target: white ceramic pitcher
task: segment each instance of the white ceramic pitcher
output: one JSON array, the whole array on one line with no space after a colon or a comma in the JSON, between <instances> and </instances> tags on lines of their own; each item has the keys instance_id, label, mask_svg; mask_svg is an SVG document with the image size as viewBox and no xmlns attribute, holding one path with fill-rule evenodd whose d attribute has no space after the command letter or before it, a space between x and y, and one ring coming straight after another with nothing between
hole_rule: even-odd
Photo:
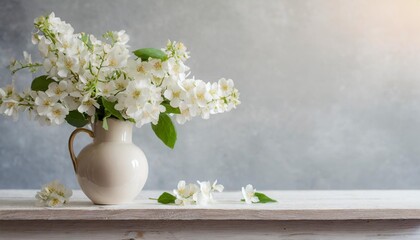
<instances>
[{"instance_id":1,"label":"white ceramic pitcher","mask_svg":"<svg viewBox=\"0 0 420 240\"><path fill-rule=\"evenodd\" d=\"M122 121L114 119L108 119L108 130L103 129L102 122L98 121L93 124L93 131L83 128L78 128L71 133L68 145L70 154L80 187L93 203L98 204L119 204L131 202L141 191L148 177L148 165L147 160L142 150L132 143L132 131L133 123L126 121ZM76 158L73 149L73 142L76 134L83 131L93 138L93 142L82 149Z\"/></svg>"}]
</instances>

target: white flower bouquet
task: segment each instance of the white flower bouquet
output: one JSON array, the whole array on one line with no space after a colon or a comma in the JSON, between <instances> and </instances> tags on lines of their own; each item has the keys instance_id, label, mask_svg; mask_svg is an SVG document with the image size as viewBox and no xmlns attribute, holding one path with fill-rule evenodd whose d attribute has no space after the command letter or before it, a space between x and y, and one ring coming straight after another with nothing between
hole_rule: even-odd
<instances>
[{"instance_id":1,"label":"white flower bouquet","mask_svg":"<svg viewBox=\"0 0 420 240\"><path fill-rule=\"evenodd\" d=\"M208 120L209 115L229 111L239 104L239 94L232 80L222 78L218 82L210 83L190 77L189 67L184 64L189 57L186 47L180 42L169 41L163 49L143 48L130 52L128 44L129 37L124 31L114 32L106 32L101 41L92 35L84 33L74 33L73 27L51 13L49 16L42 16L34 20L35 30L31 40L37 46L42 59L38 62L33 62L30 55L24 51L24 61L12 61L9 67L13 75L21 69L28 69L33 73L44 70L45 74L37 77L33 80L30 89L18 93L12 84L0 89L0 113L17 118L20 111L26 111L43 125L59 125L66 122L76 127L81 127L91 122L102 121L104 129L108 128L107 119L112 118L133 122L138 128L150 122L155 133L167 146L173 148L176 140L176 132L170 117L175 116L176 121L181 125L196 115Z\"/></svg>"}]
</instances>

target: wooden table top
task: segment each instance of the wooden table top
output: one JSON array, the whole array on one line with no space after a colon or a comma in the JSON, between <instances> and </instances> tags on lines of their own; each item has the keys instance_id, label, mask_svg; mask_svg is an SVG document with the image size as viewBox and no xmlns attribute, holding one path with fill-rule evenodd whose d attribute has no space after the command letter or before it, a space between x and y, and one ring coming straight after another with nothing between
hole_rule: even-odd
<instances>
[{"instance_id":1,"label":"wooden table top","mask_svg":"<svg viewBox=\"0 0 420 240\"><path fill-rule=\"evenodd\" d=\"M261 191L277 200L277 203L257 204L248 205L240 201L242 197L240 192L231 192L215 193L216 203L206 206L181 206L160 204L153 200L149 200L150 197L156 198L164 191L142 191L136 200L132 204L116 205L93 205L80 190L75 190L70 203L62 207L56 208L39 207L35 205L35 195L38 190L0 190L0 220L351 220L370 219L374 220L389 219L420 219L420 190L351 190L329 191Z\"/></svg>"}]
</instances>

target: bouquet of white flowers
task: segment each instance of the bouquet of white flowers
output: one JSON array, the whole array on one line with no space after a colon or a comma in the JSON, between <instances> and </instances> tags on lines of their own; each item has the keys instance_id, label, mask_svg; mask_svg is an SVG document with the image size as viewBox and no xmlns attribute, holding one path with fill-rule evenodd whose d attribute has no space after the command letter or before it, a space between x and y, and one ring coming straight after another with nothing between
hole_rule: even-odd
<instances>
[{"instance_id":1,"label":"bouquet of white flowers","mask_svg":"<svg viewBox=\"0 0 420 240\"><path fill-rule=\"evenodd\" d=\"M30 55L24 51L24 61L12 61L9 67L13 75L21 69L28 69L32 72L45 71L45 75L38 76L33 81L30 88L18 94L13 84L0 89L0 113L17 118L19 111L27 111L43 125L59 125L65 121L75 127L81 127L91 122L102 121L104 129L108 128L107 119L111 118L134 122L138 128L150 122L157 136L168 146L173 148L176 140L176 133L170 117L175 116L176 121L181 125L196 115L208 120L209 115L229 111L239 104L239 93L231 79L221 79L217 82L209 83L189 77L189 67L184 63L189 57L186 47L180 42L169 41L163 49L144 48L133 51L132 57L127 44L129 37L124 31L114 32L106 32L101 41L92 35L84 33L74 33L73 27L51 13L49 16L42 16L34 20L35 30L31 40L37 46L42 58L41 62L33 62Z\"/></svg>"}]
</instances>

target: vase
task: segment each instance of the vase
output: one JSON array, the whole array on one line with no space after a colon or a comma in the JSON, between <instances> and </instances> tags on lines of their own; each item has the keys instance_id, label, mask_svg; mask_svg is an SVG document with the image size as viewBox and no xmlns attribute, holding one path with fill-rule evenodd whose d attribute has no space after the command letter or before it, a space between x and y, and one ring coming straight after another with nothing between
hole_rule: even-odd
<instances>
[{"instance_id":1,"label":"vase","mask_svg":"<svg viewBox=\"0 0 420 240\"><path fill-rule=\"evenodd\" d=\"M148 177L148 165L147 160L142 150L132 143L132 133L133 123L114 119L108 119L108 130L103 129L101 121L95 122L92 126L93 131L85 128L78 128L70 135L68 147L76 175L81 189L94 204L120 204L132 202L141 191ZM76 158L73 149L73 142L76 135L81 132L87 133L94 141L82 149Z\"/></svg>"}]
</instances>

